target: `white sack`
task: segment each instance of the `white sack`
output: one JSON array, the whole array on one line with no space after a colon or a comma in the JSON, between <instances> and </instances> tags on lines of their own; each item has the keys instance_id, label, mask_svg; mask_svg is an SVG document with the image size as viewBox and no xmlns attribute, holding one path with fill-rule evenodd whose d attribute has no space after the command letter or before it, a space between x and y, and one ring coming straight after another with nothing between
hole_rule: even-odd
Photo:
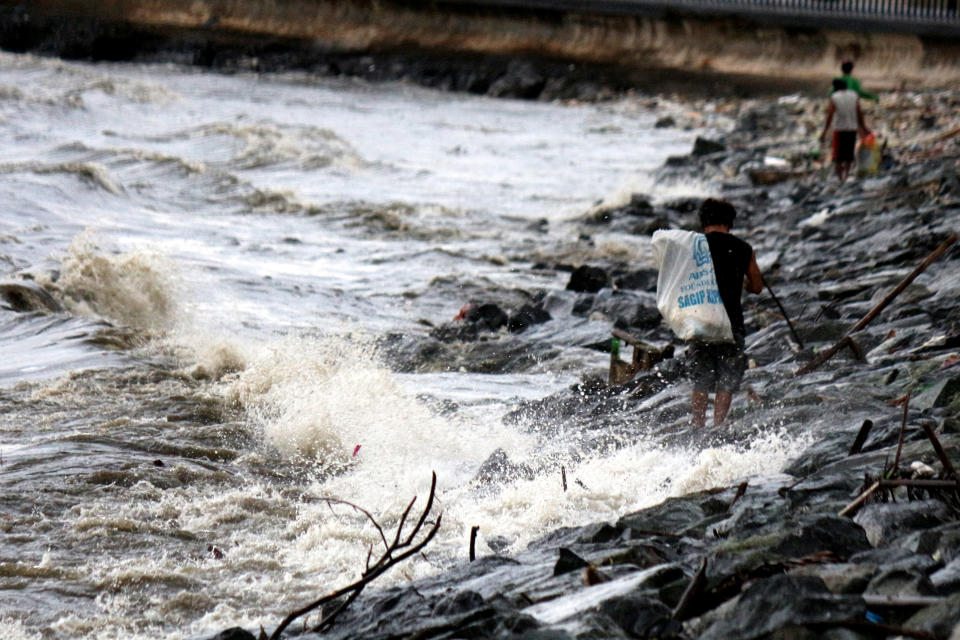
<instances>
[{"instance_id":1,"label":"white sack","mask_svg":"<svg viewBox=\"0 0 960 640\"><path fill-rule=\"evenodd\" d=\"M714 343L734 342L731 324L718 290L713 263L706 236L701 233L679 230L658 230L652 236L653 253L659 268L657 288L657 306L668 326L680 339Z\"/></svg>"}]
</instances>

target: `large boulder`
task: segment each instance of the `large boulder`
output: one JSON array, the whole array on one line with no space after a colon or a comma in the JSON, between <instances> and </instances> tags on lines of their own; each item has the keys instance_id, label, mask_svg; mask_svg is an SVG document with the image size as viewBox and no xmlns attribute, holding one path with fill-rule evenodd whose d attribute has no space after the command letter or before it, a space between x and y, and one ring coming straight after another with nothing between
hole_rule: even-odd
<instances>
[{"instance_id":1,"label":"large boulder","mask_svg":"<svg viewBox=\"0 0 960 640\"><path fill-rule=\"evenodd\" d=\"M587 265L581 265L572 272L566 288L568 290L591 293L596 293L601 289L609 285L609 277L607 273L604 269Z\"/></svg>"},{"instance_id":2,"label":"large boulder","mask_svg":"<svg viewBox=\"0 0 960 640\"><path fill-rule=\"evenodd\" d=\"M859 597L832 595L821 579L810 576L779 575L755 582L744 592L730 613L713 624L700 636L700 640L753 640L781 630L808 625L827 624L847 620L862 620L866 613L866 606Z\"/></svg>"}]
</instances>

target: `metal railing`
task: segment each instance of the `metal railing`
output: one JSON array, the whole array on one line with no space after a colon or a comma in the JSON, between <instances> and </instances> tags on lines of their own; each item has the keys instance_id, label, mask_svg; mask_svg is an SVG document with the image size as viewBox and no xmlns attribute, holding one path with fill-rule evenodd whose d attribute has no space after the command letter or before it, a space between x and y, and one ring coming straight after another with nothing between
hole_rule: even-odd
<instances>
[{"instance_id":1,"label":"metal railing","mask_svg":"<svg viewBox=\"0 0 960 640\"><path fill-rule=\"evenodd\" d=\"M710 16L734 15L787 25L873 31L901 32L960 37L960 0L431 0L440 3L463 4L600 13L605 14L661 16L667 14L684 14Z\"/></svg>"}]
</instances>

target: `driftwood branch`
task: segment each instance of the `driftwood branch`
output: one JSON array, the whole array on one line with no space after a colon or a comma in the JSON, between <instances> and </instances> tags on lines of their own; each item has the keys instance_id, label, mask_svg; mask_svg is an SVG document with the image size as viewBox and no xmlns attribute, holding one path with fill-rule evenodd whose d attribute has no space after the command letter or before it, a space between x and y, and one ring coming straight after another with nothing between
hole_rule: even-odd
<instances>
[{"instance_id":1,"label":"driftwood branch","mask_svg":"<svg viewBox=\"0 0 960 640\"><path fill-rule=\"evenodd\" d=\"M935 434L930 424L924 421L921 425L931 443L947 474L954 478L958 477L956 471L938 439Z\"/></svg>"},{"instance_id":2,"label":"driftwood branch","mask_svg":"<svg viewBox=\"0 0 960 640\"><path fill-rule=\"evenodd\" d=\"M683 620L693 601L699 594L705 582L704 574L707 566L707 558L704 556L698 569L691 580L671 614L674 619Z\"/></svg>"},{"instance_id":3,"label":"driftwood branch","mask_svg":"<svg viewBox=\"0 0 960 640\"><path fill-rule=\"evenodd\" d=\"M839 512L838 516L846 516L858 510L872 495L875 492L880 488L880 481L876 481L867 489L863 492L852 502Z\"/></svg>"},{"instance_id":4,"label":"driftwood branch","mask_svg":"<svg viewBox=\"0 0 960 640\"><path fill-rule=\"evenodd\" d=\"M469 559L472 563L476 558L476 554L475 547L477 535L480 527L475 525L471 527L469 545Z\"/></svg>"},{"instance_id":5,"label":"driftwood branch","mask_svg":"<svg viewBox=\"0 0 960 640\"><path fill-rule=\"evenodd\" d=\"M795 372L794 376L800 376L812 371L824 363L845 347L850 346L850 340L853 334L862 329L868 324L905 289L917 277L944 254L958 240L958 236L955 232L939 246L919 265L892 290L869 312L848 331L846 335L831 347L819 353L815 358Z\"/></svg>"},{"instance_id":6,"label":"driftwood branch","mask_svg":"<svg viewBox=\"0 0 960 640\"><path fill-rule=\"evenodd\" d=\"M848 454L849 455L855 455L860 453L873 426L873 422L867 418L863 423Z\"/></svg>"},{"instance_id":7,"label":"driftwood branch","mask_svg":"<svg viewBox=\"0 0 960 640\"><path fill-rule=\"evenodd\" d=\"M905 397L902 422L899 434L897 449L893 466L893 469L895 473L899 471L899 463L902 451L904 440L908 416L910 397L910 392L908 392Z\"/></svg>"},{"instance_id":8,"label":"driftwood branch","mask_svg":"<svg viewBox=\"0 0 960 640\"><path fill-rule=\"evenodd\" d=\"M880 479L873 483L852 502L839 512L839 516L846 516L856 511L876 492L881 489L889 489L899 487L905 487L921 489L942 489L946 490L953 489L960 492L960 480L903 479Z\"/></svg>"},{"instance_id":9,"label":"driftwood branch","mask_svg":"<svg viewBox=\"0 0 960 640\"><path fill-rule=\"evenodd\" d=\"M368 551L366 568L358 580L319 599L287 615L270 636L270 640L278 640L286 628L295 620L346 595L347 599L339 603L333 611L323 617L321 623L314 628L313 632L323 632L330 628L339 614L358 598L364 588L375 579L400 562L417 553L429 543L436 534L441 524L442 514L439 515L419 541L414 544L414 540L422 531L433 505L436 487L436 474L433 472L430 491L426 506L408 536L401 541L405 524L416 499L411 500L401 517L392 543L388 543L382 528L369 512L348 502L334 499L325 499L328 503L345 504L363 513L374 525L380 534L385 546L385 550L378 560L371 565L372 552Z\"/></svg>"}]
</instances>

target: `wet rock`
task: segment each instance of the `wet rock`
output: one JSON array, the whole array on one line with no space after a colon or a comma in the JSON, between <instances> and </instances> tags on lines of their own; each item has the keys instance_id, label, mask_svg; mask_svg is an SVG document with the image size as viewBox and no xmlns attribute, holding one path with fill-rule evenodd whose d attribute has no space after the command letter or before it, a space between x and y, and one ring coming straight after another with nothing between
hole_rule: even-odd
<instances>
[{"instance_id":1,"label":"wet rock","mask_svg":"<svg viewBox=\"0 0 960 640\"><path fill-rule=\"evenodd\" d=\"M700 636L700 640L727 640L731 638L749 640L792 627L863 618L866 612L865 604L858 598L832 595L819 577L781 575L755 582L743 593L730 615L712 625Z\"/></svg>"},{"instance_id":2,"label":"wet rock","mask_svg":"<svg viewBox=\"0 0 960 640\"><path fill-rule=\"evenodd\" d=\"M664 202L662 206L671 211L687 214L696 212L699 208L703 198L678 198Z\"/></svg>"},{"instance_id":3,"label":"wet rock","mask_svg":"<svg viewBox=\"0 0 960 640\"><path fill-rule=\"evenodd\" d=\"M607 523L597 523L592 525L588 525L582 530L582 534L578 537L578 542L585 543L606 543L620 538L624 532L623 528L611 525Z\"/></svg>"},{"instance_id":4,"label":"wet rock","mask_svg":"<svg viewBox=\"0 0 960 640\"><path fill-rule=\"evenodd\" d=\"M670 116L666 116L658 119L655 124L655 128L668 128L676 126L676 122L674 118Z\"/></svg>"},{"instance_id":5,"label":"wet rock","mask_svg":"<svg viewBox=\"0 0 960 640\"><path fill-rule=\"evenodd\" d=\"M673 534L677 535L700 522L707 516L704 510L691 499L670 498L656 506L626 515L619 519L616 526L621 529L630 528L636 537L653 533Z\"/></svg>"},{"instance_id":6,"label":"wet rock","mask_svg":"<svg viewBox=\"0 0 960 640\"><path fill-rule=\"evenodd\" d=\"M951 561L946 566L930 575L929 579L939 593L947 594L960 592L960 558Z\"/></svg>"},{"instance_id":7,"label":"wet rock","mask_svg":"<svg viewBox=\"0 0 960 640\"><path fill-rule=\"evenodd\" d=\"M795 558L826 550L841 558L848 558L861 551L865 551L871 548L865 532L859 525L846 518L835 516L825 516L802 526L798 532L790 534L771 550L776 553Z\"/></svg>"},{"instance_id":8,"label":"wet rock","mask_svg":"<svg viewBox=\"0 0 960 640\"><path fill-rule=\"evenodd\" d=\"M867 594L905 597L914 596L932 596L937 594L937 590L929 578L919 571L895 568L881 572L873 578L863 591Z\"/></svg>"},{"instance_id":9,"label":"wet rock","mask_svg":"<svg viewBox=\"0 0 960 640\"><path fill-rule=\"evenodd\" d=\"M876 566L868 563L846 563L842 564L828 563L801 566L790 571L790 575L800 575L815 576L821 579L830 591L837 594L861 594L877 572Z\"/></svg>"},{"instance_id":10,"label":"wet rock","mask_svg":"<svg viewBox=\"0 0 960 640\"><path fill-rule=\"evenodd\" d=\"M582 265L574 270L566 286L567 290L580 292L595 293L609 285L609 277L607 273L604 269L587 265Z\"/></svg>"},{"instance_id":11,"label":"wet rock","mask_svg":"<svg viewBox=\"0 0 960 640\"><path fill-rule=\"evenodd\" d=\"M520 60L513 60L509 64L504 74L493 82L488 89L487 94L494 97L510 97L526 99L532 99L538 97L546 85L546 80L532 62Z\"/></svg>"},{"instance_id":12,"label":"wet rock","mask_svg":"<svg viewBox=\"0 0 960 640\"><path fill-rule=\"evenodd\" d=\"M896 503L876 503L867 505L856 514L853 520L863 528L870 543L875 547L883 546L898 536L908 531L936 526L950 520L951 516L950 510L944 503L937 500L925 500L916 502Z\"/></svg>"},{"instance_id":13,"label":"wet rock","mask_svg":"<svg viewBox=\"0 0 960 640\"><path fill-rule=\"evenodd\" d=\"M633 328L643 330L658 327L661 323L662 317L656 306L656 299L651 295L644 295L628 291L614 290L603 290L594 297L589 312L594 313L601 313L612 320L617 328L629 330Z\"/></svg>"},{"instance_id":14,"label":"wet rock","mask_svg":"<svg viewBox=\"0 0 960 640\"><path fill-rule=\"evenodd\" d=\"M526 465L513 463L502 448L497 448L481 465L473 480L480 485L500 484L520 478L529 478L533 477L533 471Z\"/></svg>"},{"instance_id":15,"label":"wet rock","mask_svg":"<svg viewBox=\"0 0 960 640\"><path fill-rule=\"evenodd\" d=\"M486 537L485 541L489 549L490 549L496 553L499 553L510 547L514 541L504 536L498 535L493 535L495 536Z\"/></svg>"},{"instance_id":16,"label":"wet rock","mask_svg":"<svg viewBox=\"0 0 960 640\"><path fill-rule=\"evenodd\" d=\"M604 601L600 606L600 611L606 615L632 638L666 638L675 637L682 632L682 627L679 622L673 620L671 610L661 602L653 598L636 595L620 596Z\"/></svg>"},{"instance_id":17,"label":"wet rock","mask_svg":"<svg viewBox=\"0 0 960 640\"><path fill-rule=\"evenodd\" d=\"M616 278L614 282L616 287L620 289L637 290L651 292L655 292L659 275L657 271L653 269L642 269L626 273Z\"/></svg>"},{"instance_id":18,"label":"wet rock","mask_svg":"<svg viewBox=\"0 0 960 640\"><path fill-rule=\"evenodd\" d=\"M483 598L479 593L469 590L463 590L441 600L434 608L434 614L442 616L448 616L466 613L482 607L485 603Z\"/></svg>"},{"instance_id":19,"label":"wet rock","mask_svg":"<svg viewBox=\"0 0 960 640\"><path fill-rule=\"evenodd\" d=\"M239 627L232 627L234 628L227 629L212 637L211 640L256 640L256 636L244 629Z\"/></svg>"},{"instance_id":20,"label":"wet rock","mask_svg":"<svg viewBox=\"0 0 960 640\"><path fill-rule=\"evenodd\" d=\"M16 282L0 282L0 297L11 310L23 312L30 311L63 312L63 306L45 289L38 284L28 280Z\"/></svg>"},{"instance_id":21,"label":"wet rock","mask_svg":"<svg viewBox=\"0 0 960 640\"><path fill-rule=\"evenodd\" d=\"M955 594L945 598L942 602L924 608L912 616L904 622L904 627L929 633L938 638L951 637L951 633L955 634L955 627L960 625L960 594Z\"/></svg>"},{"instance_id":22,"label":"wet rock","mask_svg":"<svg viewBox=\"0 0 960 640\"><path fill-rule=\"evenodd\" d=\"M692 152L692 156L701 156L721 152L726 150L726 146L723 143L698 136L695 140Z\"/></svg>"},{"instance_id":23,"label":"wet rock","mask_svg":"<svg viewBox=\"0 0 960 640\"><path fill-rule=\"evenodd\" d=\"M537 307L530 305L525 305L517 311L510 315L507 325L508 331L515 333L519 333L524 331L530 326L546 322L551 319L551 315L541 307Z\"/></svg>"},{"instance_id":24,"label":"wet rock","mask_svg":"<svg viewBox=\"0 0 960 640\"><path fill-rule=\"evenodd\" d=\"M553 570L553 575L558 576L590 566L589 562L580 557L570 550L566 548L559 548L559 556Z\"/></svg>"},{"instance_id":25,"label":"wet rock","mask_svg":"<svg viewBox=\"0 0 960 640\"><path fill-rule=\"evenodd\" d=\"M480 328L490 331L497 331L508 323L508 316L506 312L496 304L487 303L482 305L473 306L468 310L465 317L466 321Z\"/></svg>"}]
</instances>

